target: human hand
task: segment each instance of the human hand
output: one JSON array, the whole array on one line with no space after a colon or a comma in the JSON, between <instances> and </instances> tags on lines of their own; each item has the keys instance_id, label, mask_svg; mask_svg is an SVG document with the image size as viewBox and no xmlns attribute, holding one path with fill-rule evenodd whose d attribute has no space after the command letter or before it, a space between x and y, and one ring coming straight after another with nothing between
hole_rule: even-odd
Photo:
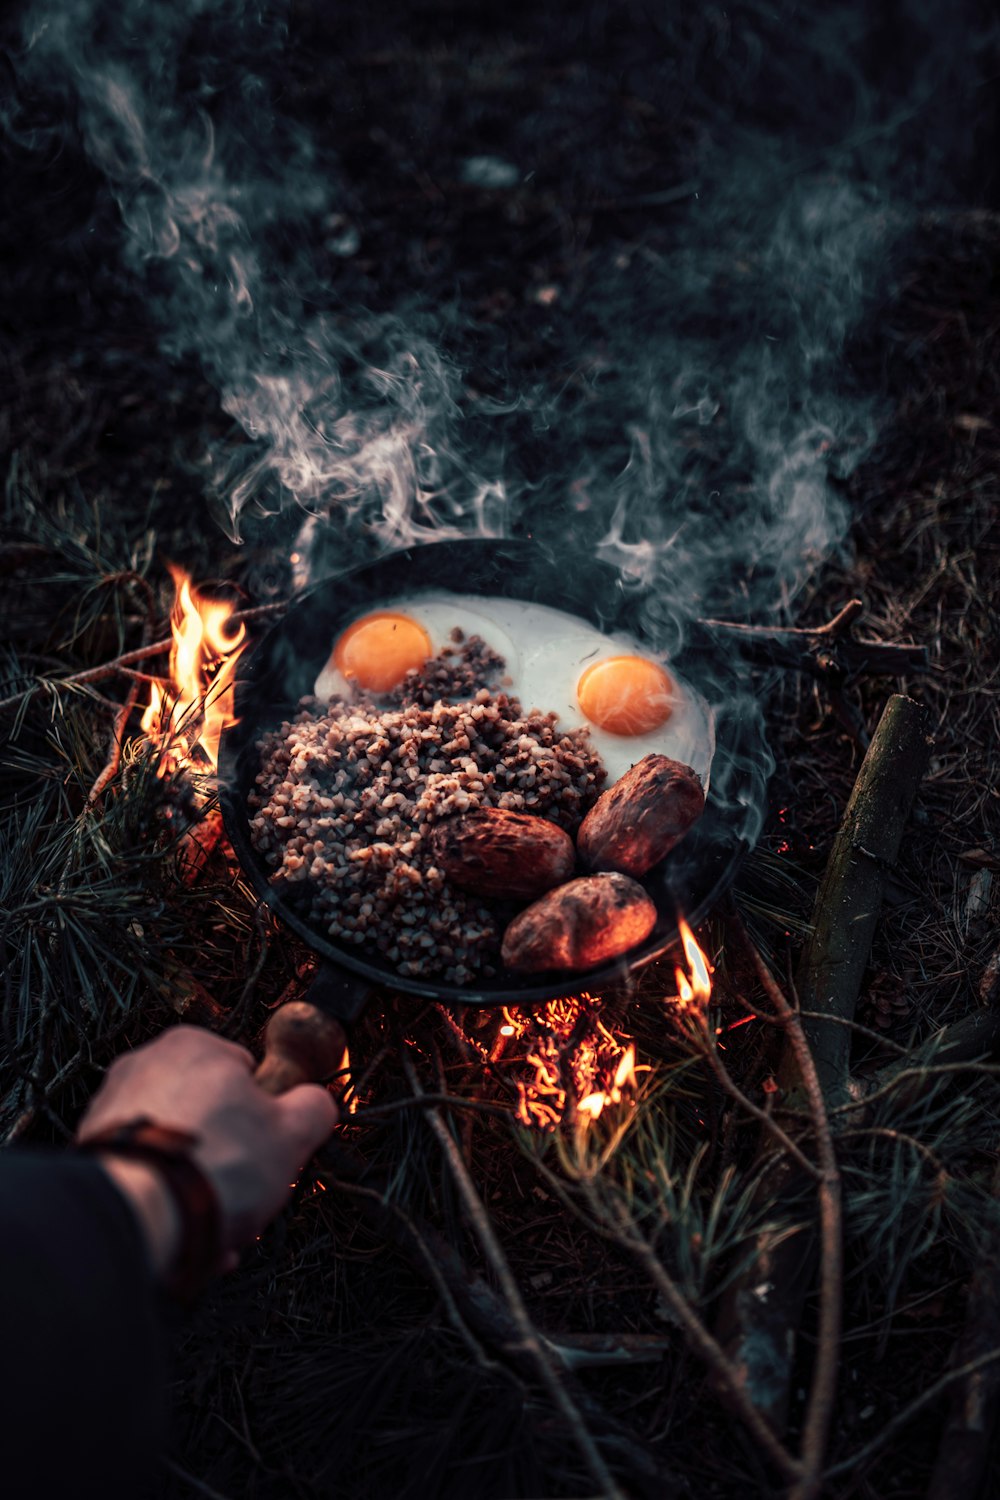
<instances>
[{"instance_id":1,"label":"human hand","mask_svg":"<svg viewBox=\"0 0 1000 1500\"><path fill-rule=\"evenodd\" d=\"M180 1025L115 1061L81 1121L77 1138L82 1142L113 1126L146 1115L156 1123L188 1132L199 1139L190 1154L217 1191L222 1219L222 1246L230 1265L284 1204L302 1167L335 1126L339 1114L331 1096L322 1086L306 1082L275 1098L265 1093L253 1079L254 1057L245 1049L201 1028ZM168 1194L153 1169L143 1163L108 1157L103 1162L120 1188L129 1196L143 1225L155 1268L162 1270L169 1264L179 1230Z\"/></svg>"}]
</instances>

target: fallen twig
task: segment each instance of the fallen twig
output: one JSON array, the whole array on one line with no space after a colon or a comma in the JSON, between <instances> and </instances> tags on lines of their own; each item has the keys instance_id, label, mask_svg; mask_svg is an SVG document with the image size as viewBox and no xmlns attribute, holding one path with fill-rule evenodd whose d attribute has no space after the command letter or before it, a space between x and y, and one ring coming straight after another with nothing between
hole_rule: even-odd
<instances>
[{"instance_id":1,"label":"fallen twig","mask_svg":"<svg viewBox=\"0 0 1000 1500\"><path fill-rule=\"evenodd\" d=\"M845 1459L826 1469L822 1477L828 1480L857 1469L872 1458L890 1442L917 1416L936 1401L951 1386L1000 1361L1000 1346L945 1374L886 1422L869 1442ZM949 1492L949 1500L959 1492L952 1488Z\"/></svg>"},{"instance_id":2,"label":"fallen twig","mask_svg":"<svg viewBox=\"0 0 1000 1500\"><path fill-rule=\"evenodd\" d=\"M850 1086L851 1098L864 1108L904 1081L913 1081L912 1095L918 1094L944 1069L955 1071L965 1064L971 1064L1000 1053L1000 1015L990 1009L975 1012L939 1030L914 1050L897 1049L899 1056L870 1074L852 1079Z\"/></svg>"},{"instance_id":3,"label":"fallen twig","mask_svg":"<svg viewBox=\"0 0 1000 1500\"><path fill-rule=\"evenodd\" d=\"M375 1231L392 1242L414 1268L432 1281L458 1334L482 1361L481 1344L521 1379L535 1383L539 1375L533 1354L524 1344L510 1308L480 1276L472 1272L448 1240L429 1223L405 1212L389 1198L385 1184L377 1180L359 1150L335 1136L319 1154L320 1178L330 1190L346 1187ZM637 1494L658 1500L672 1475L578 1383L569 1368L559 1377L571 1390L573 1399L591 1434L618 1454L619 1465ZM538 1334L554 1358L562 1358L558 1343Z\"/></svg>"},{"instance_id":4,"label":"fallen twig","mask_svg":"<svg viewBox=\"0 0 1000 1500\"><path fill-rule=\"evenodd\" d=\"M759 1446L787 1481L797 1482L803 1474L802 1465L785 1447L748 1398L734 1367L679 1289L653 1248L636 1228L623 1203L617 1206L619 1240L640 1264L683 1330L689 1345L711 1372L719 1388L725 1390L738 1414ZM600 1212L600 1205L593 1204L594 1212Z\"/></svg>"},{"instance_id":5,"label":"fallen twig","mask_svg":"<svg viewBox=\"0 0 1000 1500\"><path fill-rule=\"evenodd\" d=\"M57 692L62 688L86 686L118 675L130 675L129 669L158 655L169 652L173 644L172 639L163 639L131 650L99 666L72 673L57 679L38 679L15 694L0 700L0 712L10 711L40 693ZM232 624L246 624L273 616L288 609L288 601L279 601L235 613L229 618Z\"/></svg>"},{"instance_id":6,"label":"fallen twig","mask_svg":"<svg viewBox=\"0 0 1000 1500\"><path fill-rule=\"evenodd\" d=\"M118 771L128 721L137 701L141 683L131 679L126 697L115 715L106 763L91 787L84 806L84 813L90 813ZM102 583L122 581L135 588L142 598L147 613L142 632L143 644L148 642L155 619L155 599L147 580L135 572L124 572L103 580Z\"/></svg>"},{"instance_id":7,"label":"fallen twig","mask_svg":"<svg viewBox=\"0 0 1000 1500\"><path fill-rule=\"evenodd\" d=\"M607 1500L624 1500L623 1493L607 1466L559 1372L557 1365L530 1318L519 1287L456 1143L437 1110L431 1107L426 1116L454 1179L479 1243L497 1278L521 1339L532 1356L539 1376L554 1404L564 1417L585 1462ZM411 1060L404 1055L403 1064L415 1095L420 1098L422 1087Z\"/></svg>"},{"instance_id":8,"label":"fallen twig","mask_svg":"<svg viewBox=\"0 0 1000 1500\"><path fill-rule=\"evenodd\" d=\"M762 1450L786 1480L795 1482L802 1474L802 1465L781 1441L749 1398L739 1371L681 1291L652 1246L639 1230L623 1202L615 1204L615 1225L608 1224L608 1211L590 1183L583 1179L580 1186L589 1204L590 1216L586 1215L570 1194L564 1181L539 1159L533 1165L564 1205L637 1260L670 1309L692 1352L706 1367L716 1386Z\"/></svg>"},{"instance_id":9,"label":"fallen twig","mask_svg":"<svg viewBox=\"0 0 1000 1500\"><path fill-rule=\"evenodd\" d=\"M777 1020L785 1029L787 1044L778 1077L790 1109L808 1109L818 1134L821 1106L824 1133L852 1093L848 1070L854 1011L881 903L883 885L899 850L903 828L929 755L925 711L912 700L896 694L885 709L846 808L816 900L811 933L799 963L797 994L808 1019L793 1011L752 945L748 948ZM786 1424L796 1335L815 1264L805 1236L775 1244L766 1232L759 1237L753 1261L725 1292L718 1327L728 1353L742 1371L750 1397L779 1432ZM828 1175L836 1165L829 1159L821 1162L820 1197L821 1304L833 1330L838 1250L833 1246L831 1223L840 1213ZM837 1340L821 1333L808 1438L810 1468L815 1476L817 1450L829 1419ZM761 1181L759 1193L770 1202L799 1200L803 1186L802 1176L786 1159L776 1164ZM738 941L749 943L741 924L731 927Z\"/></svg>"},{"instance_id":10,"label":"fallen twig","mask_svg":"<svg viewBox=\"0 0 1000 1500\"><path fill-rule=\"evenodd\" d=\"M759 978L775 1013L779 1016L812 1114L821 1173L818 1185L820 1220L820 1303L816 1358L803 1428L802 1449L803 1475L791 1492L790 1500L811 1500L820 1493L824 1455L834 1408L843 1308L843 1245L841 1183L825 1094L802 1020L790 1005L743 928Z\"/></svg>"},{"instance_id":11,"label":"fallen twig","mask_svg":"<svg viewBox=\"0 0 1000 1500\"><path fill-rule=\"evenodd\" d=\"M853 599L831 620L820 627L788 627L760 626L710 619L698 620L698 624L714 632L725 632L732 636L748 660L763 666L776 666L810 673L835 689L852 678L866 674L904 675L929 669L928 653L925 647L854 638L852 630L853 623L864 613L861 599Z\"/></svg>"},{"instance_id":12,"label":"fallen twig","mask_svg":"<svg viewBox=\"0 0 1000 1500\"><path fill-rule=\"evenodd\" d=\"M719 1056L715 1044L715 1038L709 1032L709 1027L705 1023L701 1028L704 1034L703 1039L704 1054L720 1086L747 1114L761 1125L762 1129L772 1136L779 1148L809 1176L819 1180L821 1172L769 1113L752 1102L734 1081Z\"/></svg>"}]
</instances>

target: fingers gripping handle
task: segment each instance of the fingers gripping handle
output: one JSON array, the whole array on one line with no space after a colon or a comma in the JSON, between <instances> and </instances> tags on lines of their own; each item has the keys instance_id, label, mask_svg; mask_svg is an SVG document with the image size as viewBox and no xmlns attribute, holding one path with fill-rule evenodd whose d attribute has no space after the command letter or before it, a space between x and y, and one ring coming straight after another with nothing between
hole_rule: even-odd
<instances>
[{"instance_id":1,"label":"fingers gripping handle","mask_svg":"<svg viewBox=\"0 0 1000 1500\"><path fill-rule=\"evenodd\" d=\"M345 1030L334 1018L305 1001L291 1001L275 1011L268 1023L264 1035L264 1057L255 1074L257 1083L268 1093L277 1096L304 1082L320 1082L334 1074L343 1066L347 1047Z\"/></svg>"}]
</instances>

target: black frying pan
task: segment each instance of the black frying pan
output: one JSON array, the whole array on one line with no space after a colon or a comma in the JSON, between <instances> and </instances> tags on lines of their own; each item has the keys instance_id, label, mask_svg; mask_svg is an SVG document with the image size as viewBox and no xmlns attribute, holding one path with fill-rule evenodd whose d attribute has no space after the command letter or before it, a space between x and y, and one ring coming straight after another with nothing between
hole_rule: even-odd
<instances>
[{"instance_id":1,"label":"black frying pan","mask_svg":"<svg viewBox=\"0 0 1000 1500\"><path fill-rule=\"evenodd\" d=\"M582 973L531 976L504 974L466 986L401 976L375 952L340 946L296 909L286 893L273 890L268 868L251 844L248 798L259 765L255 744L263 733L294 713L300 697L310 693L339 633L357 615L403 593L442 588L459 593L502 596L543 603L577 615L606 631L626 631L656 652L677 646L677 623L663 595L624 586L618 571L598 561L559 556L529 540L469 540L432 544L389 554L379 561L324 580L294 602L285 616L241 663L235 698L236 723L223 734L219 764L222 810L228 834L250 883L276 914L324 960L308 998L329 1014L348 1021L356 1017L373 987L464 1005L532 1004L570 993L579 986L595 991L620 983L628 974L655 959L676 939L679 914L695 925L709 911L732 880L745 848L742 811L750 797L749 748L756 731L754 713L739 713L740 690L736 675L711 639L696 634L671 655L678 672L724 710L717 718L718 743L705 814L681 843L643 882L657 907L658 921L646 941L619 959Z\"/></svg>"}]
</instances>

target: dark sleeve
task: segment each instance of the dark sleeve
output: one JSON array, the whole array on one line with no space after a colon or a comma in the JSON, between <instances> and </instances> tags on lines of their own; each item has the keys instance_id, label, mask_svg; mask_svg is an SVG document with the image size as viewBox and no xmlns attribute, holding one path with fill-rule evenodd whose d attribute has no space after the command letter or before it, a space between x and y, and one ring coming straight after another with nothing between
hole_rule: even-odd
<instances>
[{"instance_id":1,"label":"dark sleeve","mask_svg":"<svg viewBox=\"0 0 1000 1500\"><path fill-rule=\"evenodd\" d=\"M165 1427L164 1337L156 1292L137 1220L124 1197L94 1161L56 1152L0 1151L0 1336L2 1340L3 1396L0 1400L0 1449L4 1497L123 1496L139 1500L150 1490Z\"/></svg>"}]
</instances>

